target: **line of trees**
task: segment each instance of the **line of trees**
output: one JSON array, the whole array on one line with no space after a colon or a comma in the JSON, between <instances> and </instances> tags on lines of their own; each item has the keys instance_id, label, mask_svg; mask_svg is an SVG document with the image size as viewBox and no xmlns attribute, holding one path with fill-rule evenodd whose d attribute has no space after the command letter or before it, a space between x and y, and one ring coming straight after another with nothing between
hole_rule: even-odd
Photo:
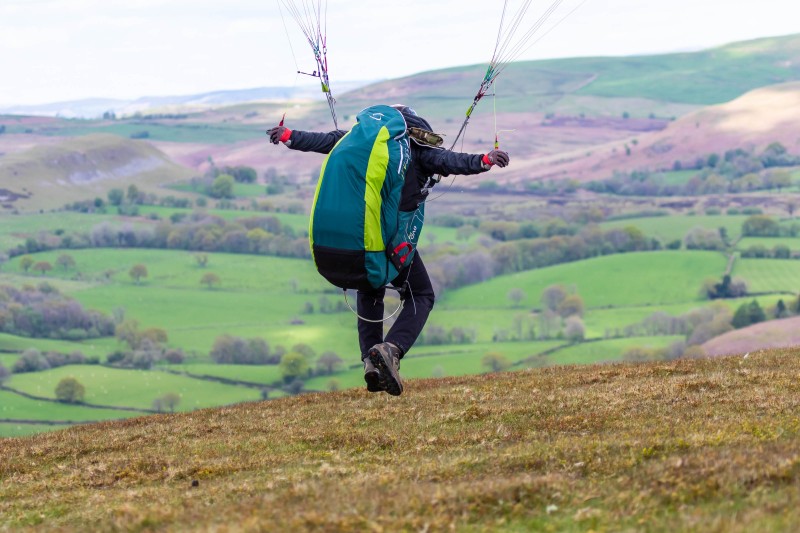
<instances>
[{"instance_id":1,"label":"line of trees","mask_svg":"<svg viewBox=\"0 0 800 533\"><path fill-rule=\"evenodd\" d=\"M37 372L68 365L91 364L99 364L99 359L96 357L87 358L82 352L76 351L66 354L51 351L43 352L33 348L29 348L23 352L21 356L17 359L12 367L13 373L20 373Z\"/></svg>"},{"instance_id":2,"label":"line of trees","mask_svg":"<svg viewBox=\"0 0 800 533\"><path fill-rule=\"evenodd\" d=\"M640 229L634 226L604 230L595 225L584 227L577 235L543 238L525 239L499 244L493 247L490 252L497 274L506 274L528 270L610 254L663 249L660 241L646 237Z\"/></svg>"},{"instance_id":3,"label":"line of trees","mask_svg":"<svg viewBox=\"0 0 800 533\"><path fill-rule=\"evenodd\" d=\"M276 216L257 216L240 219L233 222L202 213L195 213L187 217L160 221L153 227L135 227L129 224L120 225L106 222L96 225L88 232L56 235L52 234L28 239L7 252L12 257L54 249L107 248L140 248L173 249L196 251L258 254L300 258L310 258L310 252L306 235L298 236L292 227L281 223ZM36 262L31 258L20 263L24 271L37 270ZM48 264L47 271L52 270L53 266Z\"/></svg>"},{"instance_id":4,"label":"line of trees","mask_svg":"<svg viewBox=\"0 0 800 533\"><path fill-rule=\"evenodd\" d=\"M784 168L800 165L800 157L791 155L781 143L776 142L771 144L759 154L743 149L728 150L721 156L715 153L699 158L689 164L677 161L673 164L672 171L691 170L698 172L684 184L673 183L660 171L639 170L629 173L615 173L611 179L592 182L586 185L587 189L597 192L624 195L649 196L680 196L746 192L757 190L780 190L792 185L792 176Z\"/></svg>"},{"instance_id":5,"label":"line of trees","mask_svg":"<svg viewBox=\"0 0 800 533\"><path fill-rule=\"evenodd\" d=\"M0 331L15 335L27 337L78 340L110 336L114 334L114 320L96 311L84 309L79 302L62 294L54 287L47 283L40 283L38 287L26 286L19 288L6 285L0 286Z\"/></svg>"}]
</instances>

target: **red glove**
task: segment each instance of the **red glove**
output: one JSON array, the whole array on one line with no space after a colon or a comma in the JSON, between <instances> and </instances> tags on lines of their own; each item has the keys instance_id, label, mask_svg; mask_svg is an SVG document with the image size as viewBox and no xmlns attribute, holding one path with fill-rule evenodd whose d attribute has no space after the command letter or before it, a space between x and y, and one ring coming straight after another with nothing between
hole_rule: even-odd
<instances>
[{"instance_id":1,"label":"red glove","mask_svg":"<svg viewBox=\"0 0 800 533\"><path fill-rule=\"evenodd\" d=\"M503 168L507 166L510 160L510 158L507 152L500 150L493 150L487 154L483 155L482 161L484 165L491 166L496 165L501 168Z\"/></svg>"},{"instance_id":2,"label":"red glove","mask_svg":"<svg viewBox=\"0 0 800 533\"><path fill-rule=\"evenodd\" d=\"M284 143L290 139L292 132L292 130L284 126L277 126L267 131L267 135L269 135L271 142L276 145L280 142L284 142Z\"/></svg>"}]
</instances>

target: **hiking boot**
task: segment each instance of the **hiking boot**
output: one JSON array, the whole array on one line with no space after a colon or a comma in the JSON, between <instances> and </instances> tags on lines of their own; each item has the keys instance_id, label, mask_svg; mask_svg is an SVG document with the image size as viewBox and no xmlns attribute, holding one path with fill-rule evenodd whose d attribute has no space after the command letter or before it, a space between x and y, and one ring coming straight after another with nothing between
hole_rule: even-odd
<instances>
[{"instance_id":1,"label":"hiking boot","mask_svg":"<svg viewBox=\"0 0 800 533\"><path fill-rule=\"evenodd\" d=\"M389 343L381 343L372 347L367 354L369 359L377 369L379 371L385 385L385 389L389 394L397 396L401 395L403 391L403 385L399 374L400 360L399 362L400 351L397 347Z\"/></svg>"},{"instance_id":2,"label":"hiking boot","mask_svg":"<svg viewBox=\"0 0 800 533\"><path fill-rule=\"evenodd\" d=\"M367 385L367 390L370 392L380 392L386 390L386 385L382 377L381 372L377 369L368 356L363 359L364 365L364 379Z\"/></svg>"}]
</instances>

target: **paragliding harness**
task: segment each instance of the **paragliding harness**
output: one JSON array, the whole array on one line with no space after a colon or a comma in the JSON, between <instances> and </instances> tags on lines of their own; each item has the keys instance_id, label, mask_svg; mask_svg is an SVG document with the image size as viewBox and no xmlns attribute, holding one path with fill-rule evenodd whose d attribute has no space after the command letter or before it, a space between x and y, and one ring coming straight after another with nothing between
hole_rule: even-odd
<instances>
[{"instance_id":1,"label":"paragliding harness","mask_svg":"<svg viewBox=\"0 0 800 533\"><path fill-rule=\"evenodd\" d=\"M399 210L402 191L410 158L410 147L406 121L400 111L385 105L367 107L356 116L357 123L333 148L323 163L312 207L309 235L312 254L316 268L325 279L339 288L369 291L384 287L412 262L424 220L424 209L407 212Z\"/></svg>"}]
</instances>

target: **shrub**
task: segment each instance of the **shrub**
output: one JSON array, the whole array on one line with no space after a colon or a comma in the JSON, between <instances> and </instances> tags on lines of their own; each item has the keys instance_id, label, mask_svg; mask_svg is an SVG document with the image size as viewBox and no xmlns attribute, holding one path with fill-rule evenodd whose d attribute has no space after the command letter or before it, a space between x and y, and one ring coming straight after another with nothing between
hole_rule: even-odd
<instances>
[{"instance_id":1,"label":"shrub","mask_svg":"<svg viewBox=\"0 0 800 533\"><path fill-rule=\"evenodd\" d=\"M13 373L21 373L42 371L51 368L49 363L45 357L37 350L32 348L24 351L22 355L13 366Z\"/></svg>"},{"instance_id":2,"label":"shrub","mask_svg":"<svg viewBox=\"0 0 800 533\"><path fill-rule=\"evenodd\" d=\"M85 394L85 387L73 377L68 377L60 380L55 390L56 398L60 401L68 403L79 403L83 402Z\"/></svg>"}]
</instances>

